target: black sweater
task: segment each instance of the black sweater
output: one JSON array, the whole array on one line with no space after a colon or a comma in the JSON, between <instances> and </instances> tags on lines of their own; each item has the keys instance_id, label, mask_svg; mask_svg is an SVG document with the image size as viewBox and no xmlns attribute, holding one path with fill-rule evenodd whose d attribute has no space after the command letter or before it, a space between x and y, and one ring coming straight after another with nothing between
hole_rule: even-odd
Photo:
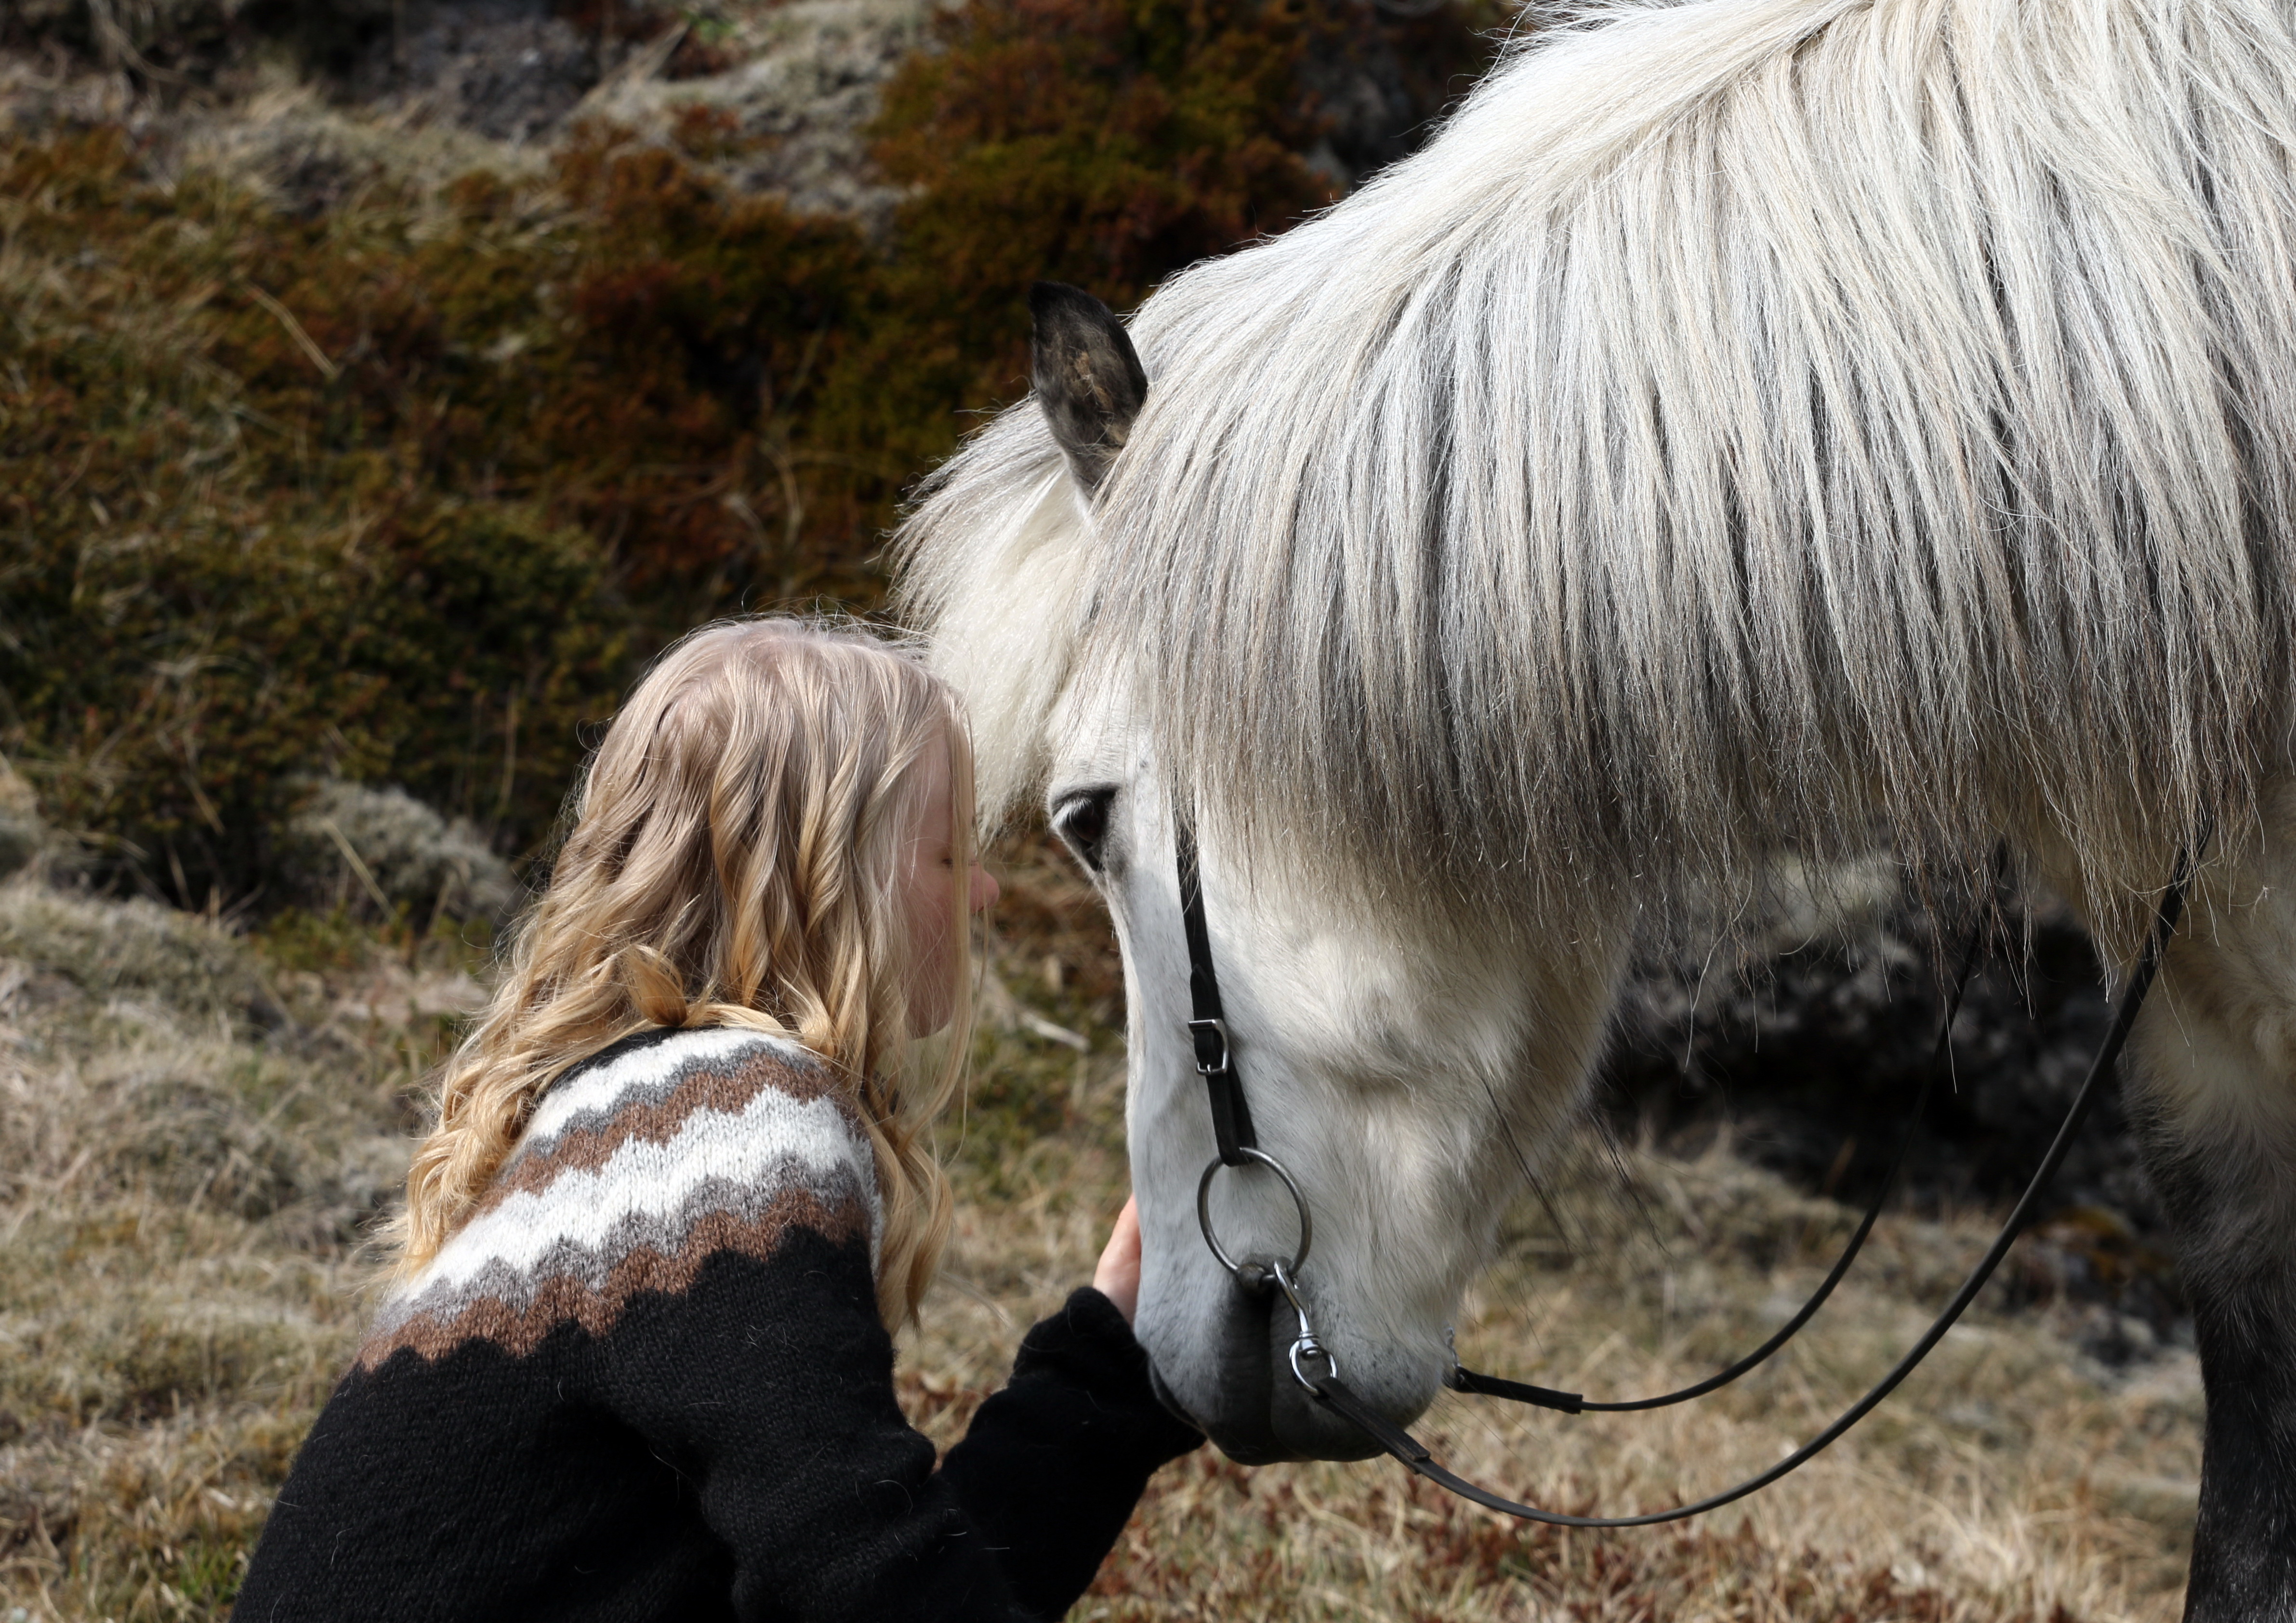
<instances>
[{"instance_id":1,"label":"black sweater","mask_svg":"<svg viewBox=\"0 0 2296 1623\"><path fill-rule=\"evenodd\" d=\"M1107 1298L1084 1289L1025 1337L1012 1375L936 1473L931 1445L905 1423L892 1391L892 1345L877 1316L873 1261L880 1214L871 1149L825 1070L796 1045L745 1029L648 1033L610 1049L552 1087L482 1204L436 1259L390 1302L306 1441L258 1545L234 1614L240 1622L457 1619L1050 1619L1065 1612L1089 1582L1154 1469L1201 1440L1163 1411L1149 1391L1144 1355Z\"/></svg>"}]
</instances>

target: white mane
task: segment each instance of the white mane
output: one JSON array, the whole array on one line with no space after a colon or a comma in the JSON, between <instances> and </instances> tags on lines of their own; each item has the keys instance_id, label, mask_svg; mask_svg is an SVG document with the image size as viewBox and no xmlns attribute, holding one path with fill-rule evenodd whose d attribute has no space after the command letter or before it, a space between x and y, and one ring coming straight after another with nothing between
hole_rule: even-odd
<instances>
[{"instance_id":1,"label":"white mane","mask_svg":"<svg viewBox=\"0 0 2296 1623\"><path fill-rule=\"evenodd\" d=\"M1290 234L1188 271L1146 302L1131 324L1152 388L1095 513L1084 512L1033 404L1011 409L939 472L904 532L905 602L972 703L993 803L1028 788L1048 705L1071 671L1124 673L1152 700L1159 745L1207 815L1319 843L1359 875L1488 888L1495 864L1522 877L1523 895L1636 873L1727 872L1781 840L1839 849L1889 833L1910 851L1981 848L2003 827L2065 842L2103 892L2157 884L2201 816L2246 830L2259 773L2285 758L2296 514L2296 39L2279 0L1707 0L1613 7L1510 53L1431 146Z\"/></svg>"}]
</instances>

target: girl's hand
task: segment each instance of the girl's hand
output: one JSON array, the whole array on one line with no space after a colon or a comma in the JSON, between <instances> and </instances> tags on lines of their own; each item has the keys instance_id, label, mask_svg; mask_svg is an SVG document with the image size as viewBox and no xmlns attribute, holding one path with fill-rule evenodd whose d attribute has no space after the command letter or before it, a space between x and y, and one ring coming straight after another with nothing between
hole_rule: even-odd
<instances>
[{"instance_id":1,"label":"girl's hand","mask_svg":"<svg viewBox=\"0 0 2296 1623\"><path fill-rule=\"evenodd\" d=\"M1141 1234L1135 1199L1128 1196L1098 1262L1091 1284L1111 1300L1129 1325L1135 1320L1141 1275Z\"/></svg>"}]
</instances>

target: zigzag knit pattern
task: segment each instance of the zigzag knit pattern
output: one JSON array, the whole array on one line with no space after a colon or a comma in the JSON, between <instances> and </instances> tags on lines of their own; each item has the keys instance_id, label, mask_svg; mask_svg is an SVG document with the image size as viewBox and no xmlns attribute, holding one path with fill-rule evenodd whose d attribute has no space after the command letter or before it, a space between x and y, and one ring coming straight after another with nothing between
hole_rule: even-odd
<instances>
[{"instance_id":1,"label":"zigzag knit pattern","mask_svg":"<svg viewBox=\"0 0 2296 1623\"><path fill-rule=\"evenodd\" d=\"M1156 1465L1200 1440L1155 1400L1139 1344L1108 1299L1085 1289L1024 1339L1010 1384L987 1399L945 1463L900 1414L875 1290L883 1217L868 1138L828 1067L798 1045L758 1030L723 1029L644 1032L590 1058L547 1091L482 1201L436 1258L390 1301L305 1442L249 1567L234 1616L242 1623L1029 1623L1061 1616L1086 1587Z\"/></svg>"},{"instance_id":2,"label":"zigzag knit pattern","mask_svg":"<svg viewBox=\"0 0 2296 1623\"><path fill-rule=\"evenodd\" d=\"M357 1356L358 1367L372 1368L404 1347L433 1360L470 1339L485 1339L519 1354L530 1351L554 1326L573 1321L594 1335L609 1331L636 1291L684 1291L704 1258L725 1250L760 1258L771 1256L795 1225L840 1241L865 1233L873 1272L883 1223L872 1149L824 1062L797 1043L750 1029L714 1027L619 1046L547 1093L479 1208L421 1274L385 1304Z\"/></svg>"}]
</instances>

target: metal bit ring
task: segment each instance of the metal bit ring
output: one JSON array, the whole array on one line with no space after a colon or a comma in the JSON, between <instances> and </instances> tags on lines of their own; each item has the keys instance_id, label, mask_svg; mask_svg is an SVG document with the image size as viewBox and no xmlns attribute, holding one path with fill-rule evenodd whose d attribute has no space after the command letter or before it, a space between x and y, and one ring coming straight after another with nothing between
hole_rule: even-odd
<instances>
[{"instance_id":1,"label":"metal bit ring","mask_svg":"<svg viewBox=\"0 0 2296 1623\"><path fill-rule=\"evenodd\" d=\"M1300 1240L1294 1256L1278 1268L1296 1272L1308 1258L1312 1242L1312 1220L1307 1201L1294 1179L1278 1160L1255 1147L1242 1147L1239 1152L1250 1161L1267 1168L1279 1178L1294 1201L1300 1225ZM1227 1252L1217 1237L1209 1208L1209 1198L1214 1177L1226 1163L1215 1157L1207 1167L1200 1181L1196 1203L1201 1229L1210 1250L1221 1265L1239 1281L1244 1281L1247 1264L1241 1263Z\"/></svg>"}]
</instances>

